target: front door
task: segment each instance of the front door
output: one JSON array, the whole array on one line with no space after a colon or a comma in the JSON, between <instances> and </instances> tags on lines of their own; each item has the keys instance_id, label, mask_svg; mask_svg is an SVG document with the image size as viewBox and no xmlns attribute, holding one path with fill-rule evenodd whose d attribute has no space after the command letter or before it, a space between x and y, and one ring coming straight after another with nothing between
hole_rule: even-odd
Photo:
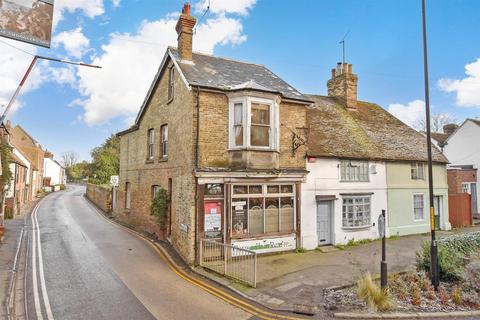
<instances>
[{"instance_id":1,"label":"front door","mask_svg":"<svg viewBox=\"0 0 480 320\"><path fill-rule=\"evenodd\" d=\"M442 196L434 196L434 210L435 228L436 230L440 230L440 217L442 213Z\"/></svg>"},{"instance_id":2,"label":"front door","mask_svg":"<svg viewBox=\"0 0 480 320\"><path fill-rule=\"evenodd\" d=\"M332 226L333 201L329 200L330 201L317 201L317 225L318 245L325 245L332 244L332 234L333 236Z\"/></svg>"}]
</instances>

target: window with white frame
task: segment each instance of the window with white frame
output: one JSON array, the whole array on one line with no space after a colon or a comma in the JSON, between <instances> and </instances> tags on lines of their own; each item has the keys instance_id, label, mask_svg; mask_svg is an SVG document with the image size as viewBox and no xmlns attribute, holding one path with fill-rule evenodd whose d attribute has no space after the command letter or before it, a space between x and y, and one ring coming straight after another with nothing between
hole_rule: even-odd
<instances>
[{"instance_id":1,"label":"window with white frame","mask_svg":"<svg viewBox=\"0 0 480 320\"><path fill-rule=\"evenodd\" d=\"M156 185L152 185L151 192L152 190L152 200L158 193L159 191L160 193L161 187L162 186Z\"/></svg>"},{"instance_id":2,"label":"window with white frame","mask_svg":"<svg viewBox=\"0 0 480 320\"><path fill-rule=\"evenodd\" d=\"M412 162L411 165L411 179L416 180L423 180L424 178L424 163L422 162Z\"/></svg>"},{"instance_id":3,"label":"window with white frame","mask_svg":"<svg viewBox=\"0 0 480 320\"><path fill-rule=\"evenodd\" d=\"M252 148L276 150L278 145L278 136L279 124L277 106L273 100L247 97L235 98L230 100L229 124L229 145L231 149L248 148Z\"/></svg>"},{"instance_id":4,"label":"window with white frame","mask_svg":"<svg viewBox=\"0 0 480 320\"><path fill-rule=\"evenodd\" d=\"M166 159L168 156L168 124L167 126L166 124L161 126L161 144L160 149L161 147L161 155L160 155L162 159Z\"/></svg>"},{"instance_id":5,"label":"window with white frame","mask_svg":"<svg viewBox=\"0 0 480 320\"><path fill-rule=\"evenodd\" d=\"M462 193L466 193L471 194L471 184L469 183L462 183Z\"/></svg>"},{"instance_id":6,"label":"window with white frame","mask_svg":"<svg viewBox=\"0 0 480 320\"><path fill-rule=\"evenodd\" d=\"M154 158L154 142L155 132L153 128L148 130L147 135L148 142L147 143L147 159L150 160Z\"/></svg>"},{"instance_id":7,"label":"window with white frame","mask_svg":"<svg viewBox=\"0 0 480 320\"><path fill-rule=\"evenodd\" d=\"M130 182L126 182L125 187L125 209L130 209L131 207L131 186Z\"/></svg>"},{"instance_id":8,"label":"window with white frame","mask_svg":"<svg viewBox=\"0 0 480 320\"><path fill-rule=\"evenodd\" d=\"M175 71L175 67L172 65L169 69L168 88L168 99L169 101L173 100L174 96L174 81Z\"/></svg>"},{"instance_id":9,"label":"window with white frame","mask_svg":"<svg viewBox=\"0 0 480 320\"><path fill-rule=\"evenodd\" d=\"M415 194L414 193L413 198L414 219L414 220L418 221L419 220L424 220L425 218L425 209L424 198L424 194Z\"/></svg>"},{"instance_id":10,"label":"window with white frame","mask_svg":"<svg viewBox=\"0 0 480 320\"><path fill-rule=\"evenodd\" d=\"M255 235L278 233L290 233L295 231L295 193L294 185L290 184L276 184L268 185L264 184L252 185L236 184L232 186L232 208L231 212L232 216L231 223L232 237L257 236Z\"/></svg>"},{"instance_id":11,"label":"window with white frame","mask_svg":"<svg viewBox=\"0 0 480 320\"><path fill-rule=\"evenodd\" d=\"M342 198L343 202L342 217L342 226L345 228L366 227L370 226L371 222L371 195L364 196L356 195L346 196Z\"/></svg>"},{"instance_id":12,"label":"window with white frame","mask_svg":"<svg viewBox=\"0 0 480 320\"><path fill-rule=\"evenodd\" d=\"M341 177L341 181L346 182L369 182L369 168L368 161L360 161L342 160L340 165Z\"/></svg>"}]
</instances>

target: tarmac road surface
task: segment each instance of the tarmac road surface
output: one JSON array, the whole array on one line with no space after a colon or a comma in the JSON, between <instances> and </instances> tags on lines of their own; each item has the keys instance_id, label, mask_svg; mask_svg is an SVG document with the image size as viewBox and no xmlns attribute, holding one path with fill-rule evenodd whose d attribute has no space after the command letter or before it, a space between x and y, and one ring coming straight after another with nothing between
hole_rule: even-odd
<instances>
[{"instance_id":1,"label":"tarmac road surface","mask_svg":"<svg viewBox=\"0 0 480 320\"><path fill-rule=\"evenodd\" d=\"M227 319L232 320L253 318L250 314L234 307L183 280L170 270L146 243L103 219L83 197L85 187L70 184L67 190L50 195L43 199L28 219L28 245L26 295L28 319L139 319L143 320L154 319Z\"/></svg>"}]
</instances>

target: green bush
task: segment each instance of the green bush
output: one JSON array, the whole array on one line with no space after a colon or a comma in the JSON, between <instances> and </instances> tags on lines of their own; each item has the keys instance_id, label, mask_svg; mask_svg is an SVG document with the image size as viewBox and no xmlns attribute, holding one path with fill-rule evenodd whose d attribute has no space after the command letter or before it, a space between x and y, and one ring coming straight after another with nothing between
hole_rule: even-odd
<instances>
[{"instance_id":1,"label":"green bush","mask_svg":"<svg viewBox=\"0 0 480 320\"><path fill-rule=\"evenodd\" d=\"M161 188L156 194L153 199L151 206L151 215L154 216L161 229L166 227L168 208L170 200L168 194L168 193L165 189Z\"/></svg>"},{"instance_id":2,"label":"green bush","mask_svg":"<svg viewBox=\"0 0 480 320\"><path fill-rule=\"evenodd\" d=\"M476 260L470 263L465 267L464 276L464 281L467 287L474 290L478 293L480 293L480 261Z\"/></svg>"},{"instance_id":3,"label":"green bush","mask_svg":"<svg viewBox=\"0 0 480 320\"><path fill-rule=\"evenodd\" d=\"M455 281L463 279L464 269L464 258L469 257L480 250L480 232L472 232L470 233L457 234L444 238L437 241L439 265L440 269L440 279L444 281ZM416 257L417 267L421 270L430 271L430 242L425 240L420 250L416 252Z\"/></svg>"}]
</instances>

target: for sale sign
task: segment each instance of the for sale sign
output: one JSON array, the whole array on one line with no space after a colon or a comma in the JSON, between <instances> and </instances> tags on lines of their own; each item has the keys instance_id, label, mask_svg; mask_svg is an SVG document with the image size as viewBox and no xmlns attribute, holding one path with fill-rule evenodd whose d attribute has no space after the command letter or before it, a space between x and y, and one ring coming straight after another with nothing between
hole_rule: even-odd
<instances>
[{"instance_id":1,"label":"for sale sign","mask_svg":"<svg viewBox=\"0 0 480 320\"><path fill-rule=\"evenodd\" d=\"M50 47L51 39L53 15L54 0L0 0L0 36L9 38L45 47Z\"/></svg>"}]
</instances>

